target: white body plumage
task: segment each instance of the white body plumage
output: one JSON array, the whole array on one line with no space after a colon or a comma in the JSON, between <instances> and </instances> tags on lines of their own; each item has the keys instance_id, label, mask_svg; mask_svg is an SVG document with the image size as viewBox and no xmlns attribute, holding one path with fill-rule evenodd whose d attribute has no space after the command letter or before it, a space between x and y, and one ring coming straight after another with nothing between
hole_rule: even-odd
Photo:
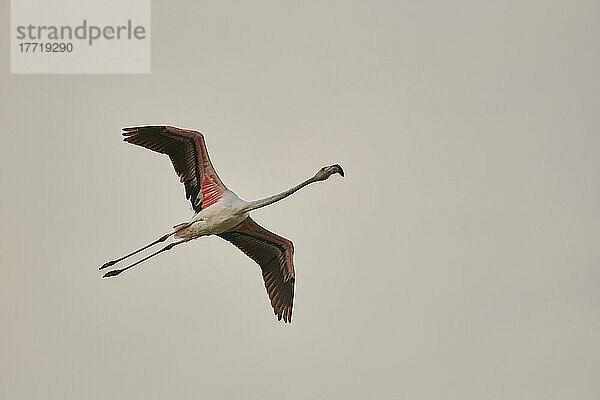
<instances>
[{"instance_id":1,"label":"white body plumage","mask_svg":"<svg viewBox=\"0 0 600 400\"><path fill-rule=\"evenodd\" d=\"M231 190L226 190L223 194L220 201L209 206L193 216L190 221L191 225L176 234L177 237L184 238L220 234L234 227L244 220L250 214L243 209L248 206L248 202L241 199Z\"/></svg>"}]
</instances>

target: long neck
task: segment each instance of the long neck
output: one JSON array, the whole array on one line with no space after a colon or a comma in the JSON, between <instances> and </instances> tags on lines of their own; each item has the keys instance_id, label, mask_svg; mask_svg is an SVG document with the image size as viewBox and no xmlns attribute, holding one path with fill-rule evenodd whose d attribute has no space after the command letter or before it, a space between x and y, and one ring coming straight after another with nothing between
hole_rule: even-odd
<instances>
[{"instance_id":1,"label":"long neck","mask_svg":"<svg viewBox=\"0 0 600 400\"><path fill-rule=\"evenodd\" d=\"M247 206L244 209L246 212L261 208L276 202L285 198L311 183L316 182L316 180L312 177L295 186L290 189L275 195L262 199L254 201L248 202Z\"/></svg>"}]
</instances>

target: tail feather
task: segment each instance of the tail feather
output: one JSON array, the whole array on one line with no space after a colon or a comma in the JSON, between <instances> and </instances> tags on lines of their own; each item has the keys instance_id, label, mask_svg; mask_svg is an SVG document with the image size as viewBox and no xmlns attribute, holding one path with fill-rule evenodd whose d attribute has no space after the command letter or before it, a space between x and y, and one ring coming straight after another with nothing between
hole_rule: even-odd
<instances>
[{"instance_id":1,"label":"tail feather","mask_svg":"<svg viewBox=\"0 0 600 400\"><path fill-rule=\"evenodd\" d=\"M190 223L188 222L184 223L182 223L178 224L173 227L174 231L174 237L177 238L190 238L193 236L192 231L191 233L189 229Z\"/></svg>"}]
</instances>

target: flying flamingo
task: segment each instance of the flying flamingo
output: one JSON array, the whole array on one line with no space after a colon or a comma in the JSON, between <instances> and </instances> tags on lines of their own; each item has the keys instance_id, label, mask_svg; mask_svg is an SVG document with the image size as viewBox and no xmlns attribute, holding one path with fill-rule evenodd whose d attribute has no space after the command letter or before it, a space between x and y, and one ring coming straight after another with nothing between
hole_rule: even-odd
<instances>
[{"instance_id":1,"label":"flying flamingo","mask_svg":"<svg viewBox=\"0 0 600 400\"><path fill-rule=\"evenodd\" d=\"M211 163L202 133L170 126L143 126L137 127L123 128L124 141L150 149L169 156L177 174L184 185L186 196L190 201L195 214L190 221L174 226L173 230L151 243L118 259L110 261L101 266L100 271L125 259L166 240L173 235L177 239L159 250L124 268L111 270L104 275L105 278L115 276L162 252L169 250L178 245L206 235L216 235L230 242L257 263L261 268L264 282L271 304L278 319L291 323L294 292L295 275L293 261L293 245L291 241L275 234L258 225L249 215L250 211L272 204L287 197L311 183L326 180L333 174L338 173L343 177L344 172L341 166L337 164L321 168L314 176L283 192L263 199L249 202L242 200L222 183Z\"/></svg>"}]
</instances>

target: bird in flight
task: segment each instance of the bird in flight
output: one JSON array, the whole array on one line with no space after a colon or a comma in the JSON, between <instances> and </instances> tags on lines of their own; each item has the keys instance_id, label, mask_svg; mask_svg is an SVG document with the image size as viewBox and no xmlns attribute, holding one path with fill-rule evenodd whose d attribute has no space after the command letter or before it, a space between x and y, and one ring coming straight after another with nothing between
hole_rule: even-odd
<instances>
[{"instance_id":1,"label":"bird in flight","mask_svg":"<svg viewBox=\"0 0 600 400\"><path fill-rule=\"evenodd\" d=\"M224 185L214 169L209 157L202 133L170 126L142 126L138 127L123 128L124 141L164 154L168 155L180 180L184 184L186 196L190 202L195 213L189 222L182 223L174 226L172 230L151 243L120 258L108 262L101 266L100 270L107 268L168 239L173 238L169 244L134 263L122 268L109 271L103 277L113 277L153 257L178 245L203 236L216 235L230 242L253 260L260 266L266 290L275 314L279 320L291 323L294 292L295 276L293 260L294 247L291 241L267 230L255 222L249 215L251 211L270 205L289 196L304 187L314 182L324 181L337 172L344 177L344 171L339 164L323 167L312 177L285 191L263 199L248 202L241 199Z\"/></svg>"}]
</instances>

